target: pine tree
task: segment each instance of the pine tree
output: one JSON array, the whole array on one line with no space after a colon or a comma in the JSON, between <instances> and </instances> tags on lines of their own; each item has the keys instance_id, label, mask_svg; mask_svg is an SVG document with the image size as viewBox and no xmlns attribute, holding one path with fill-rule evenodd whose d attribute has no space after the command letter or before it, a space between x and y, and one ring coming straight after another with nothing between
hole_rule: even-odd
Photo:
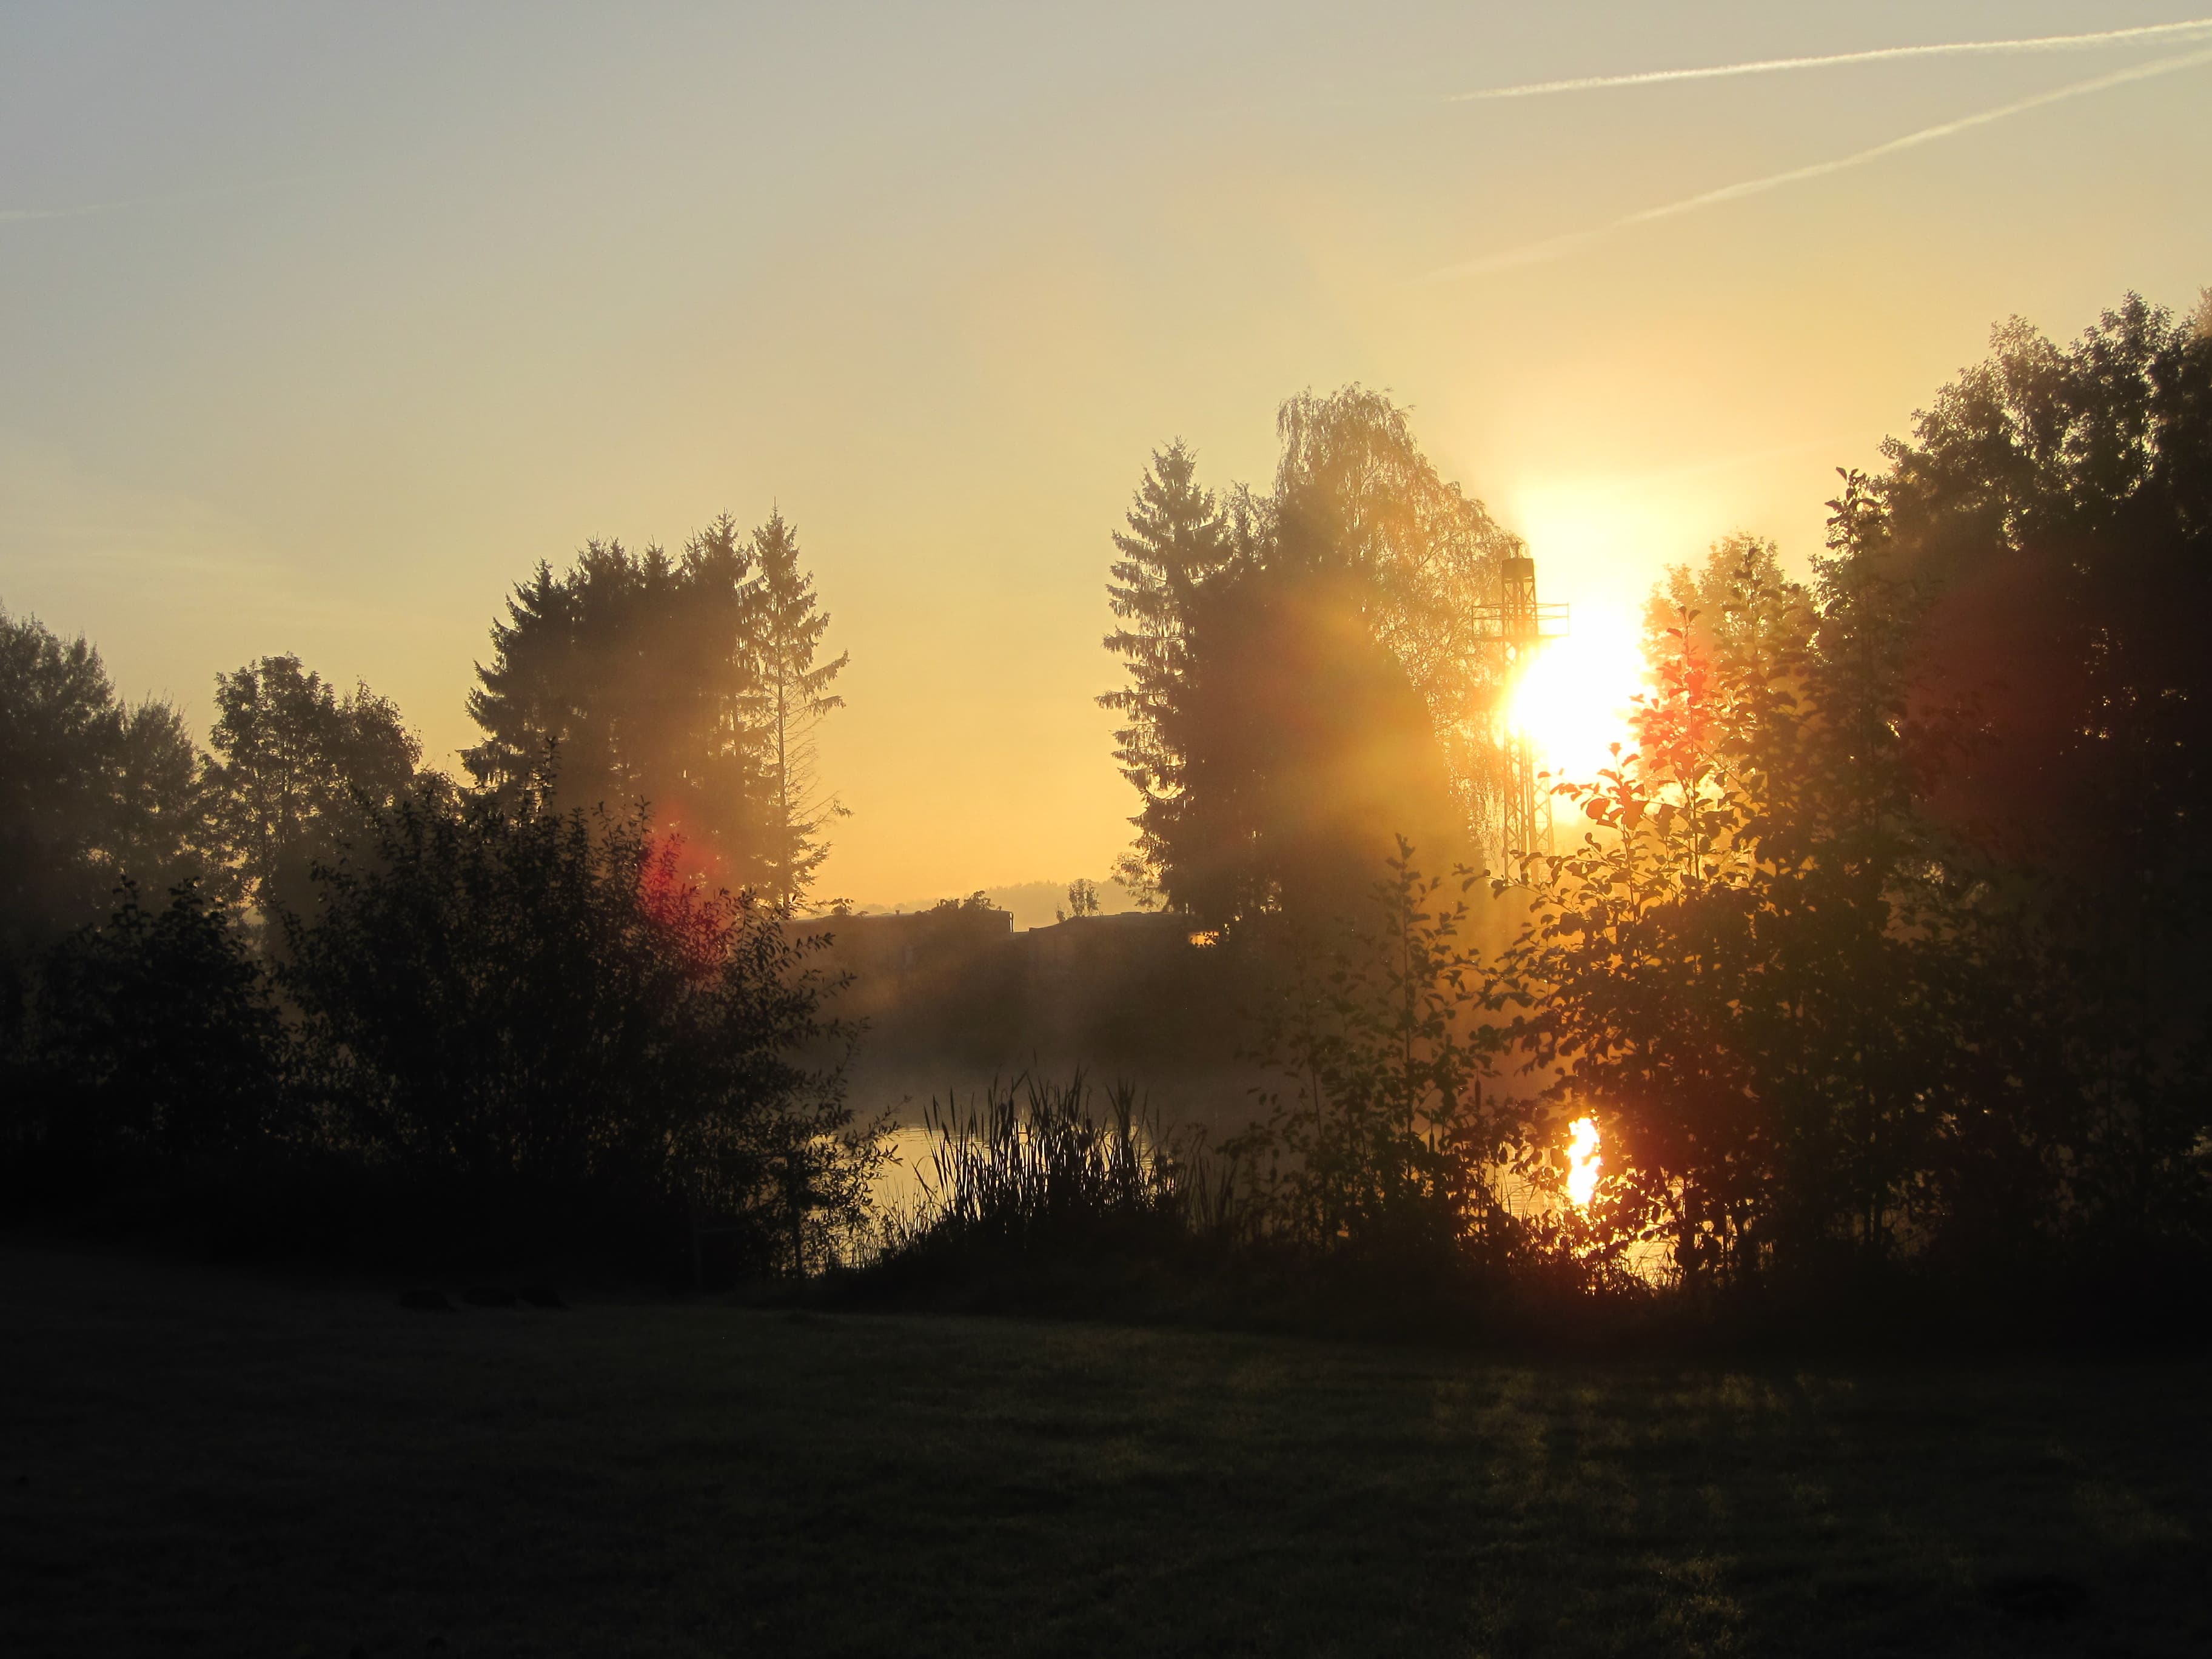
<instances>
[{"instance_id":1,"label":"pine tree","mask_svg":"<svg viewBox=\"0 0 2212 1659\"><path fill-rule=\"evenodd\" d=\"M751 549L757 570L749 593L754 683L749 695L751 724L759 735L768 807L764 864L769 891L787 910L796 909L830 848L819 834L830 819L845 811L834 797L823 795L817 781L815 733L822 719L844 702L826 689L848 664L848 653L825 662L817 659L830 617L820 611L811 578L802 567L795 530L776 513L754 532Z\"/></svg>"},{"instance_id":2,"label":"pine tree","mask_svg":"<svg viewBox=\"0 0 2212 1659\"><path fill-rule=\"evenodd\" d=\"M690 718L680 734L681 777L694 821L724 852L724 873L752 884L764 878L773 843L763 737L747 712L757 684L758 582L753 549L726 512L688 541L680 568L685 599L678 659L697 675L701 693L688 705Z\"/></svg>"},{"instance_id":3,"label":"pine tree","mask_svg":"<svg viewBox=\"0 0 2212 1659\"><path fill-rule=\"evenodd\" d=\"M1102 705L1124 716L1127 724L1115 732L1116 759L1144 803L1132 822L1138 828L1137 847L1118 872L1125 882L1140 890L1158 890L1182 778L1182 758L1164 736L1163 723L1190 677L1187 634L1197 587L1226 563L1233 543L1218 498L1195 483L1196 456L1179 440L1153 453L1127 517L1128 530L1112 535L1120 558L1112 564L1107 597L1113 613L1127 623L1107 636L1103 644L1127 661L1129 684L1100 697Z\"/></svg>"}]
</instances>

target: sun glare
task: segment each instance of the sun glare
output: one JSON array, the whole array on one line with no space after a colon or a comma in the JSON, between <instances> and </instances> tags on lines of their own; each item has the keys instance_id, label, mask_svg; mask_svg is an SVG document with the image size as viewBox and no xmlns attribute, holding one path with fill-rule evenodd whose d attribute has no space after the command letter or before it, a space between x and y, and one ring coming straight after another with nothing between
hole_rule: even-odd
<instances>
[{"instance_id":1,"label":"sun glare","mask_svg":"<svg viewBox=\"0 0 2212 1659\"><path fill-rule=\"evenodd\" d=\"M1595 606L1576 606L1570 632L1540 644L1532 660L1521 669L1508 696L1505 717L1510 730L1526 738L1536 750L1540 768L1574 779L1587 781L1610 761L1610 744L1627 741L1630 703L1642 684L1643 664L1638 631L1626 617Z\"/></svg>"},{"instance_id":2,"label":"sun glare","mask_svg":"<svg viewBox=\"0 0 2212 1659\"><path fill-rule=\"evenodd\" d=\"M1567 1152L1569 1166L1566 1182L1567 1195L1577 1208L1587 1208L1592 1200L1602 1164L1598 1156L1599 1132L1594 1118L1584 1117L1571 1123L1570 1141Z\"/></svg>"}]
</instances>

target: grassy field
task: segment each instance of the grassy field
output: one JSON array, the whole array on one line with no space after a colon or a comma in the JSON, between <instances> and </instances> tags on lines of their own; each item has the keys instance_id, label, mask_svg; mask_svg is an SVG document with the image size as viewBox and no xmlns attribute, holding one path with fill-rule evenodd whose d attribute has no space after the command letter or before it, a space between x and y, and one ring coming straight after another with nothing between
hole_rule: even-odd
<instances>
[{"instance_id":1,"label":"grassy field","mask_svg":"<svg viewBox=\"0 0 2212 1659\"><path fill-rule=\"evenodd\" d=\"M18 1246L0 1250L0 1650L10 1654L1551 1654L2203 1653L2212 1651L2210 1369L2200 1363L1745 1369L1540 1364L1238 1336L969 1320L779 1315L703 1303L580 1297L573 1310L403 1310L388 1285L321 1282Z\"/></svg>"}]
</instances>

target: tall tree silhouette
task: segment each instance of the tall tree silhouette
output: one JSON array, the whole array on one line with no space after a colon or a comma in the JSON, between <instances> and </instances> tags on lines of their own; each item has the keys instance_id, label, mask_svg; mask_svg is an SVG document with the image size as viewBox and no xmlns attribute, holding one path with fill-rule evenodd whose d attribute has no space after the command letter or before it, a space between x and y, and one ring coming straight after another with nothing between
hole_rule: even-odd
<instances>
[{"instance_id":1,"label":"tall tree silhouette","mask_svg":"<svg viewBox=\"0 0 2212 1659\"><path fill-rule=\"evenodd\" d=\"M1352 384L1323 398L1309 392L1285 402L1277 418L1282 449L1275 484L1276 516L1303 516L1356 579L1360 613L1368 628L1399 662L1430 714L1466 824L1477 838L1487 838L1499 821L1508 776L1493 716L1511 669L1482 611L1498 599L1501 561L1525 551L1522 543L1497 523L1484 504L1442 476L1418 443L1407 414L1385 394Z\"/></svg>"},{"instance_id":2,"label":"tall tree silhouette","mask_svg":"<svg viewBox=\"0 0 2212 1659\"><path fill-rule=\"evenodd\" d=\"M1271 496L1234 490L1221 502L1196 484L1192 456L1178 443L1154 454L1117 545L1108 599L1125 623L1106 642L1125 662L1129 684L1102 701L1127 719L1116 735L1121 768L1141 794L1137 843L1123 874L1218 924L1287 905L1331 907L1359 901L1404 834L1443 866L1473 853L1474 836L1494 810L1501 770L1486 717L1504 665L1480 612L1496 596L1501 560L1520 545L1422 454L1403 413L1384 396L1355 386L1289 400L1278 416L1283 451Z\"/></svg>"},{"instance_id":3,"label":"tall tree silhouette","mask_svg":"<svg viewBox=\"0 0 2212 1659\"><path fill-rule=\"evenodd\" d=\"M1226 563L1232 544L1229 525L1215 495L1196 483L1196 455L1179 439L1152 455L1127 516L1127 529L1112 535L1119 557L1111 566L1108 592L1110 609L1124 623L1104 638L1105 647L1126 660L1128 685L1100 696L1101 704L1123 716L1126 724L1115 732L1115 759L1141 799L1136 848L1124 864L1124 877L1143 890L1170 857L1173 819L1183 784L1183 757L1167 739L1162 728L1189 672L1188 625L1197 589Z\"/></svg>"},{"instance_id":4,"label":"tall tree silhouette","mask_svg":"<svg viewBox=\"0 0 2212 1659\"><path fill-rule=\"evenodd\" d=\"M494 624L492 664L480 666L468 708L486 738L463 757L477 782L511 796L546 789L559 804L624 811L649 801L658 823L683 836L695 860L732 887L756 884L769 875L768 788L755 710L757 588L751 546L726 514L690 539L678 560L652 546L634 555L616 541L589 543L569 571L558 574L544 563L508 598L506 619Z\"/></svg>"},{"instance_id":5,"label":"tall tree silhouette","mask_svg":"<svg viewBox=\"0 0 2212 1659\"><path fill-rule=\"evenodd\" d=\"M97 652L83 639L64 642L36 619L0 612L0 957L18 961L67 930L105 915L112 890L125 876L164 889L200 867L203 832L197 751L173 708L155 701L127 708L118 699Z\"/></svg>"},{"instance_id":6,"label":"tall tree silhouette","mask_svg":"<svg viewBox=\"0 0 2212 1659\"><path fill-rule=\"evenodd\" d=\"M817 773L816 732L823 718L844 702L827 689L848 663L848 653L822 661L819 650L830 618L820 611L811 578L800 564L796 532L777 512L754 532L751 544L757 569L750 599L754 682L750 705L759 737L772 815L764 858L770 891L787 909L799 905L830 848L819 833L842 806L822 792Z\"/></svg>"},{"instance_id":7,"label":"tall tree silhouette","mask_svg":"<svg viewBox=\"0 0 2212 1659\"><path fill-rule=\"evenodd\" d=\"M1172 903L1212 926L1231 926L1279 911L1304 924L1325 923L1358 910L1402 836L1447 867L1464 856L1465 839L1440 740L1413 678L1363 617L1362 585L1324 532L1293 512L1275 526L1265 562L1243 562L1220 573L1195 595L1188 625L1188 663L1177 694L1160 719L1161 736L1179 757L1181 789L1169 820L1163 886Z\"/></svg>"},{"instance_id":8,"label":"tall tree silhouette","mask_svg":"<svg viewBox=\"0 0 2212 1659\"><path fill-rule=\"evenodd\" d=\"M413 780L421 750L394 704L361 684L343 697L293 655L266 657L216 678L216 719L210 736L214 756L205 773L210 826L241 896L263 908L303 901L313 866L334 858L365 830L373 812L403 795Z\"/></svg>"},{"instance_id":9,"label":"tall tree silhouette","mask_svg":"<svg viewBox=\"0 0 2212 1659\"><path fill-rule=\"evenodd\" d=\"M1841 526L1837 554L1854 572L1911 586L1917 600L1912 667L1918 711L1966 710L1981 739L1925 784L1934 802L1955 821L2033 858L2140 873L2203 861L2203 814L2212 798L2212 663L2202 647L2198 622L2212 593L2212 331L2130 295L2073 343L2059 346L2016 319L1994 331L1991 356L1942 390L1908 440L1891 438L1882 472L1850 481L1852 512Z\"/></svg>"},{"instance_id":10,"label":"tall tree silhouette","mask_svg":"<svg viewBox=\"0 0 2212 1659\"><path fill-rule=\"evenodd\" d=\"M2212 301L2185 321L2131 294L2074 342L2060 345L2016 319L1994 331L1990 356L1942 389L1906 438L1888 440L1883 471L1847 477L1826 580L1859 599L1873 626L1844 629L1833 650L1872 657L1890 640L1905 685L1893 723L1905 735L1904 786L1983 848L2041 870L2048 920L2095 970L2084 975L2083 1042L2099 1055L2108 1118L2082 1178L2112 1182L2114 1216L2156 1213L2188 1173L2203 1115L2192 1097L2212 988L2200 943L2212 906L2212 668L2201 624L2212 599ZM1863 723L1873 748L1882 735L1872 719Z\"/></svg>"}]
</instances>

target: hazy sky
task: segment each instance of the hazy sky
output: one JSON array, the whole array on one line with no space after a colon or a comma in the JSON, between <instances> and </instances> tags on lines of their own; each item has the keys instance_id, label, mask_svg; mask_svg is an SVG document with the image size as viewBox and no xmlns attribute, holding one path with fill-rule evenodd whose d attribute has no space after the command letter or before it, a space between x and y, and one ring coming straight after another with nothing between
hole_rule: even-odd
<instances>
[{"instance_id":1,"label":"hazy sky","mask_svg":"<svg viewBox=\"0 0 2212 1659\"><path fill-rule=\"evenodd\" d=\"M822 750L848 805L824 890L867 902L1105 870L1133 810L1092 696L1116 678L1099 646L1108 539L1151 447L1182 434L1214 481L1267 478L1280 398L1357 380L1395 392L1443 466L1531 540L1547 592L1597 623L1630 613L1658 568L1740 526L1814 551L1836 465L1863 465L2009 313L2070 335L2128 288L2185 307L2212 274L2212 27L2066 49L1899 56L1818 67L1498 98L1458 95L1528 83L2180 22L2212 13L2160 3L1197 5L1062 7L38 4L0 1L0 603L94 638L126 692L170 694L204 725L216 672L280 650L395 696L436 759L470 738L461 700L508 584L595 534L673 544L718 512L795 520L851 667Z\"/></svg>"}]
</instances>

